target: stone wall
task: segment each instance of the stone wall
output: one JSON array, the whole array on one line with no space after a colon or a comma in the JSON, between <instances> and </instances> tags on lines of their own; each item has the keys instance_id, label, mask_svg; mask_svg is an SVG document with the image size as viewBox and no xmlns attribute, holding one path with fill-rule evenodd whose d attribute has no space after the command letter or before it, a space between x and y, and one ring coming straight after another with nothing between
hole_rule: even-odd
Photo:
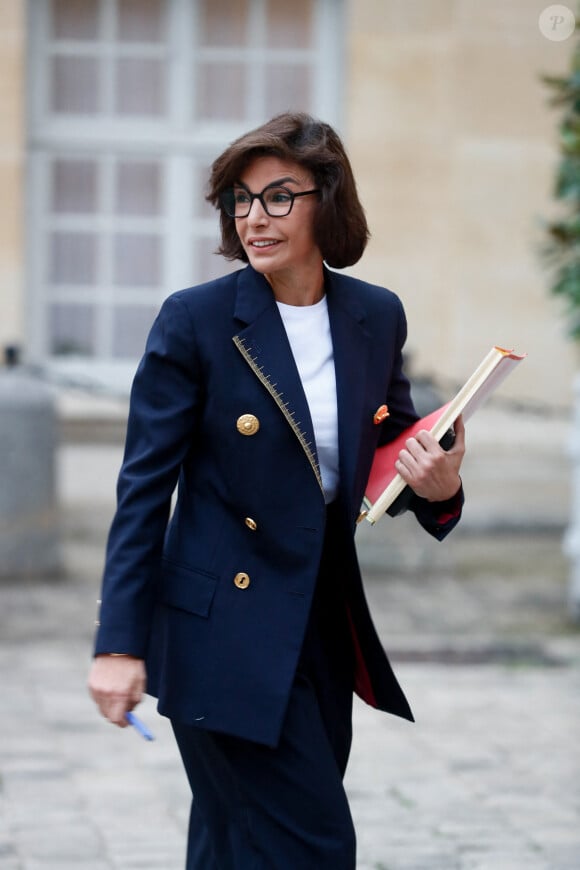
<instances>
[{"instance_id":1,"label":"stone wall","mask_svg":"<svg viewBox=\"0 0 580 870\"><path fill-rule=\"evenodd\" d=\"M409 320L409 350L415 372L458 381L468 375L492 343L507 345L529 352L529 359L503 387L504 393L563 406L570 401L573 372L578 362L574 346L566 340L560 304L548 294L548 279L540 264L541 220L555 211L550 192L557 159L556 132L558 113L547 106L547 90L540 82L541 72L564 73L568 67L573 42L551 42L539 32L538 15L549 4L542 0L345 0L344 131L373 234L367 253L353 271L360 276L391 287L403 297ZM0 40L0 345L23 339L25 306L24 189L26 0L3 0Z\"/></svg>"},{"instance_id":2,"label":"stone wall","mask_svg":"<svg viewBox=\"0 0 580 870\"><path fill-rule=\"evenodd\" d=\"M558 113L547 106L548 93L539 75L567 72L574 38L554 43L541 34L537 19L548 3L535 0L413 0L349 0L346 135L374 238L356 274L395 289L404 299L409 321L409 349L416 370L459 379L469 374L492 343L527 351L530 357L503 389L504 393L560 405L569 403L575 362L574 346L565 339L565 326L558 302L549 296L547 275L540 263L541 220L553 212L552 181L557 160L556 135Z\"/></svg>"}]
</instances>

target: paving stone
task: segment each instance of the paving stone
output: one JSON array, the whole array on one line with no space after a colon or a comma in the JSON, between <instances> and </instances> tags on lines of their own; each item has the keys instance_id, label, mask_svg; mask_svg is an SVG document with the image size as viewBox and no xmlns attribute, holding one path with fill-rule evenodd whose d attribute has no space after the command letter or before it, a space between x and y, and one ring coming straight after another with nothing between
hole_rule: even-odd
<instances>
[{"instance_id":1,"label":"paving stone","mask_svg":"<svg viewBox=\"0 0 580 870\"><path fill-rule=\"evenodd\" d=\"M455 534L442 545L424 541L403 517L380 542L375 535L365 570L368 596L381 635L416 714L415 725L381 714L357 701L354 710L354 744L345 782L358 834L358 870L573 870L580 868L580 631L568 622L565 609L566 572L558 533L493 535ZM101 506L70 505L64 515L66 575L52 583L30 579L0 587L0 870L183 870L190 794L168 722L157 716L153 699L146 699L139 711L157 736L154 744L143 741L133 729L117 730L98 716L85 688L106 527ZM395 530L399 552L419 541L419 558L394 564L387 551Z\"/></svg>"}]
</instances>

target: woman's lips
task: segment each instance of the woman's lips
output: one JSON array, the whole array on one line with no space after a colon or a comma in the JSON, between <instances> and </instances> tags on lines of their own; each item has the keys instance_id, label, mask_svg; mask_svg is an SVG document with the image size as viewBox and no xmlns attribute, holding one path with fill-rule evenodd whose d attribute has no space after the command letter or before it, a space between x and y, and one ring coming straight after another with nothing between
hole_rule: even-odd
<instances>
[{"instance_id":1,"label":"woman's lips","mask_svg":"<svg viewBox=\"0 0 580 870\"><path fill-rule=\"evenodd\" d=\"M274 246L278 244L278 240L272 239L255 239L249 241L249 245L254 248L260 250L266 249Z\"/></svg>"}]
</instances>

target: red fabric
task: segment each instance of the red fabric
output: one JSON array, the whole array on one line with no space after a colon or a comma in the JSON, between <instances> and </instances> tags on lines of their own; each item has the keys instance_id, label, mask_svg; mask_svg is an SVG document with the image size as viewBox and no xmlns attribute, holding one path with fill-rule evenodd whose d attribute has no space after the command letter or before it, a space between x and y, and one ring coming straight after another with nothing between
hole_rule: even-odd
<instances>
[{"instance_id":1,"label":"red fabric","mask_svg":"<svg viewBox=\"0 0 580 870\"><path fill-rule=\"evenodd\" d=\"M444 525L453 519L457 517L458 512L454 512L452 513L445 513L438 516L436 521L438 525Z\"/></svg>"},{"instance_id":2,"label":"red fabric","mask_svg":"<svg viewBox=\"0 0 580 870\"><path fill-rule=\"evenodd\" d=\"M354 687L358 696L368 704L376 708L378 705L374 693L372 685L365 661L359 642L352 616L349 608L347 606L347 613L352 639L353 647L355 658L355 683Z\"/></svg>"},{"instance_id":3,"label":"red fabric","mask_svg":"<svg viewBox=\"0 0 580 870\"><path fill-rule=\"evenodd\" d=\"M461 487L457 494L450 499L451 503L448 510L437 516L436 523L441 526L442 526L458 517L461 511L462 503L462 491Z\"/></svg>"}]
</instances>

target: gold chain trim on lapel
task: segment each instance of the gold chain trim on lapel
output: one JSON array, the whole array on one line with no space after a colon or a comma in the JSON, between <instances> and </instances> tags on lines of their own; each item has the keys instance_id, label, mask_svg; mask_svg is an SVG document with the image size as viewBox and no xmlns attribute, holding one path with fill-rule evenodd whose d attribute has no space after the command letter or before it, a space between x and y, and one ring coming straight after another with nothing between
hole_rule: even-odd
<instances>
[{"instance_id":1,"label":"gold chain trim on lapel","mask_svg":"<svg viewBox=\"0 0 580 870\"><path fill-rule=\"evenodd\" d=\"M270 394L283 414L297 438L314 472L319 485L322 491L323 487L320 471L311 443L307 441L305 433L301 430L299 422L295 420L294 413L283 399L283 394L276 389L276 385L271 382L269 375L264 372L263 367L259 365L256 358L252 356L251 349L246 346L245 340L235 335L232 340L256 376Z\"/></svg>"}]
</instances>

